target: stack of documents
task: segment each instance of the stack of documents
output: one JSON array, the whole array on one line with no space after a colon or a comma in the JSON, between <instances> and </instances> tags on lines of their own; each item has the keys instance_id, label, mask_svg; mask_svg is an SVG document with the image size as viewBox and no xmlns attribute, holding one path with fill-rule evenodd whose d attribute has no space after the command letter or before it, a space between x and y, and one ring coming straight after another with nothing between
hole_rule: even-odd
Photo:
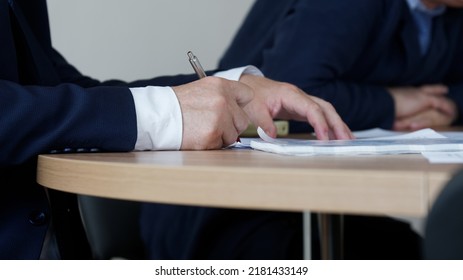
<instances>
[{"instance_id":1,"label":"stack of documents","mask_svg":"<svg viewBox=\"0 0 463 280\"><path fill-rule=\"evenodd\" d=\"M299 156L328 155L357 155L380 154L405 154L429 152L463 152L463 140L456 138L448 138L438 133L431 129L425 129L410 133L400 133L382 130L372 130L365 132L360 132L355 134L358 139L352 140L307 140L280 138L276 139L270 137L259 127L258 132L260 139L252 139L249 146L257 150L280 154Z\"/></svg>"}]
</instances>

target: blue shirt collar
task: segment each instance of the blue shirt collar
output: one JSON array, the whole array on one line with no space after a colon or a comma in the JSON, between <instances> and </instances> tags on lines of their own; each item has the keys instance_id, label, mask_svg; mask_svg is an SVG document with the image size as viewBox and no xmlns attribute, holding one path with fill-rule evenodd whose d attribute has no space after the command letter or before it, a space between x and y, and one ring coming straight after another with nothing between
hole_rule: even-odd
<instances>
[{"instance_id":1,"label":"blue shirt collar","mask_svg":"<svg viewBox=\"0 0 463 280\"><path fill-rule=\"evenodd\" d=\"M444 5L442 5L434 9L430 9L428 8L423 4L421 0L406 0L407 3L412 11L418 11L428 15L432 17L436 16L441 15L445 12L446 8L446 6Z\"/></svg>"}]
</instances>

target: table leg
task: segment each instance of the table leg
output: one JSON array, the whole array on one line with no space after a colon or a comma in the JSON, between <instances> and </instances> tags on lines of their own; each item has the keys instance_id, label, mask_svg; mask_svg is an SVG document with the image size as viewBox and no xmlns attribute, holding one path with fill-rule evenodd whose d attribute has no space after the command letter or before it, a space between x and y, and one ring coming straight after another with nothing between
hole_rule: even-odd
<instances>
[{"instance_id":1,"label":"table leg","mask_svg":"<svg viewBox=\"0 0 463 280\"><path fill-rule=\"evenodd\" d=\"M308 260L312 259L312 252L311 254L312 246L311 241L312 237L311 220L311 213L308 211L304 211L303 214L303 259Z\"/></svg>"},{"instance_id":2,"label":"table leg","mask_svg":"<svg viewBox=\"0 0 463 280\"><path fill-rule=\"evenodd\" d=\"M321 259L326 260L330 260L343 259L343 222L343 215L325 214L319 214L320 241L321 253Z\"/></svg>"}]
</instances>

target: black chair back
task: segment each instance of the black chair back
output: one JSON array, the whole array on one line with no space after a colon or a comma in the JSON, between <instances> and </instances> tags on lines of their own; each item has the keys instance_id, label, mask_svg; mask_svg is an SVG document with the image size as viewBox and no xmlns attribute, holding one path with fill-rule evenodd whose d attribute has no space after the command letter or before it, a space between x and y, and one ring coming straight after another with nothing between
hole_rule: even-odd
<instances>
[{"instance_id":1,"label":"black chair back","mask_svg":"<svg viewBox=\"0 0 463 280\"><path fill-rule=\"evenodd\" d=\"M90 247L94 258L97 259L112 259L116 258L133 259L144 259L144 252L139 227L140 202L136 202L79 195L78 198L80 211Z\"/></svg>"}]
</instances>

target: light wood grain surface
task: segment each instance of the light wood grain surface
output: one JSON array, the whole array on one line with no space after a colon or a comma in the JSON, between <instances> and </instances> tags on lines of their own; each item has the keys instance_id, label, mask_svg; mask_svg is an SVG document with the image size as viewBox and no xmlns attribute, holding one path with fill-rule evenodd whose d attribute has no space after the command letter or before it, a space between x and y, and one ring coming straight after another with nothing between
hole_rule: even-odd
<instances>
[{"instance_id":1,"label":"light wood grain surface","mask_svg":"<svg viewBox=\"0 0 463 280\"><path fill-rule=\"evenodd\" d=\"M218 151L181 151L81 154L39 155L38 172L38 182L42 185L53 189L81 194L140 201L253 209L264 209L298 211L305 210L329 213L392 214L421 216L426 214L432 201L440 189L461 165L430 165L421 155L372 156L350 157L295 157L272 154L249 150L222 150Z\"/></svg>"}]
</instances>

